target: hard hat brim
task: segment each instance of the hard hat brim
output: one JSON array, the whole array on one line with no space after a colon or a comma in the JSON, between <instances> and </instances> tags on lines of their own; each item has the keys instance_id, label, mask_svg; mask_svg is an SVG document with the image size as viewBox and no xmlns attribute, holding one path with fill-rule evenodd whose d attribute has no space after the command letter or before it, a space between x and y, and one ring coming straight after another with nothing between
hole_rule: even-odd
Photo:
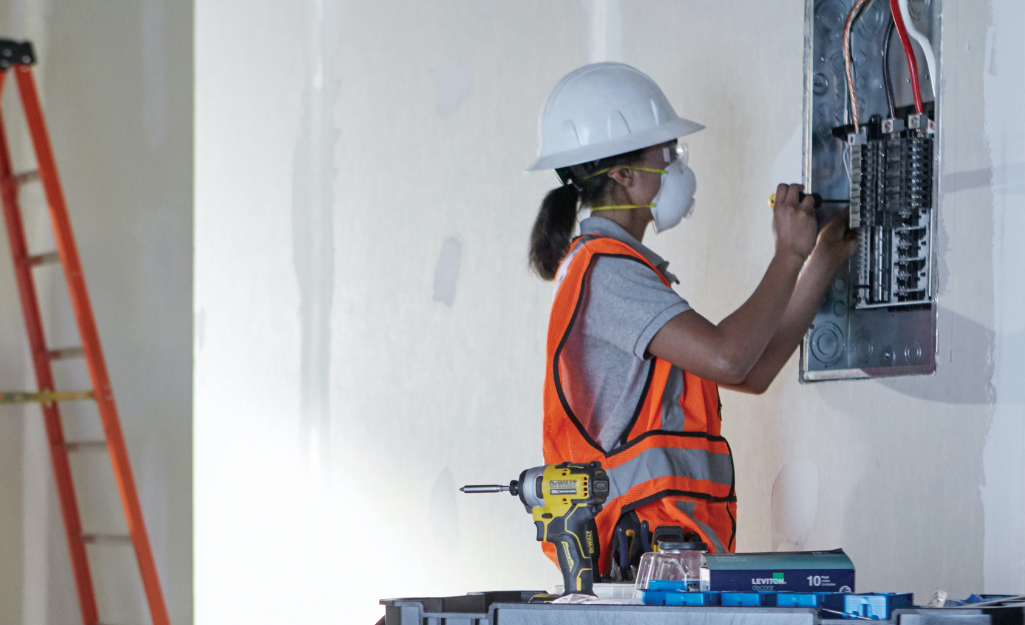
<instances>
[{"instance_id":1,"label":"hard hat brim","mask_svg":"<svg viewBox=\"0 0 1025 625\"><path fill-rule=\"evenodd\" d=\"M562 168L589 162L641 149L685 136L703 130L705 126L689 120L679 117L647 131L624 136L614 141L585 146L571 150L550 154L539 158L525 171L533 171Z\"/></svg>"}]
</instances>

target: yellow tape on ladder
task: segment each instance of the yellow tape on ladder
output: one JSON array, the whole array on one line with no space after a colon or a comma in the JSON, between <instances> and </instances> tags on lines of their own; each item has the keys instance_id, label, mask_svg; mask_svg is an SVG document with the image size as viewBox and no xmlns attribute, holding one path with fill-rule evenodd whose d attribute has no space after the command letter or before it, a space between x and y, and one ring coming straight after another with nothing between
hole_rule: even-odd
<instances>
[{"instance_id":1,"label":"yellow tape on ladder","mask_svg":"<svg viewBox=\"0 0 1025 625\"><path fill-rule=\"evenodd\" d=\"M4 392L0 393L0 404L28 404L33 403L50 404L57 402L89 400L94 399L94 395L92 391L55 391L45 390L40 392Z\"/></svg>"}]
</instances>

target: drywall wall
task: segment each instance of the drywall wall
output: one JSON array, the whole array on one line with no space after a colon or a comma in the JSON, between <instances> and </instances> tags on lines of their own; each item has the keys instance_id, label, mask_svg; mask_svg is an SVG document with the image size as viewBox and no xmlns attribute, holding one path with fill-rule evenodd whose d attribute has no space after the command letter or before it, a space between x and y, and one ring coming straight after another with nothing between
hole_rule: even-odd
<instances>
[{"instance_id":1,"label":"drywall wall","mask_svg":"<svg viewBox=\"0 0 1025 625\"><path fill-rule=\"evenodd\" d=\"M1025 40L1019 34L1025 30L1025 5L1017 2L993 2L989 18L994 26L986 32L984 82L986 138L990 155L989 167L961 173L964 187L976 184L990 187L993 199L994 231L991 250L994 272L993 413L984 451L985 484L982 494L985 511L985 579L987 587L996 590L1025 590L1025 534L1021 521L1025 516L1025 390L1020 383L1025 377L1025 280L1025 247L1020 244L1020 233L1025 232L1025 122L1017 111L1025 100ZM966 48L979 40L965 42Z\"/></svg>"},{"instance_id":2,"label":"drywall wall","mask_svg":"<svg viewBox=\"0 0 1025 625\"><path fill-rule=\"evenodd\" d=\"M766 197L778 181L800 179L804 2L572 1L502 5L309 0L296 4L220 0L196 7L195 350L195 594L197 622L374 622L381 597L438 595L499 588L551 588L559 576L534 542L534 527L518 502L507 496L469 497L455 491L460 484L509 480L540 461L542 359L551 287L526 271L526 240L541 196L556 183L552 174L521 174L535 153L536 115L557 78L587 61L622 60L653 75L682 114L708 127L687 140L699 182L695 216L677 229L645 241L671 261L682 292L698 310L716 321L735 309L755 287L773 251ZM1022 591L1022 493L1020 391L1013 382L1022 364L1012 341L1020 339L1014 247L999 228L1020 218L1020 152L994 142L1020 100L1016 78L1014 20L996 21L997 10L1014 14L1014 0L992 0L984 11L951 1L942 18L943 93L939 372L931 377L798 385L795 358L764 397L723 394L724 429L737 456L741 550L845 547L856 562L861 590L912 590L925 599L937 587L959 596L971 591Z\"/></svg>"},{"instance_id":3,"label":"drywall wall","mask_svg":"<svg viewBox=\"0 0 1025 625\"><path fill-rule=\"evenodd\" d=\"M39 59L37 78L120 413L144 513L170 614L175 624L192 621L191 500L192 69L192 3L147 0L136 3L83 2L61 3L44 0L15 0L0 7L0 36L33 40ZM81 622L39 408L0 408L0 623L39 624ZM88 548L103 622L148 622L135 561L129 547L92 547ZM5 234L0 239L0 390L31 389L34 384ZM120 532L124 525L108 459L96 454L72 460L85 526L91 531ZM79 344L60 273L50 268L36 270L49 342L53 347ZM33 251L53 250L41 188L31 185L22 192L23 213ZM63 406L66 436L74 441L101 437L95 408L91 404ZM19 170L32 168L21 116L16 114L16 88L9 82L3 103ZM88 388L84 365L77 361L56 365L57 382L63 387Z\"/></svg>"}]
</instances>

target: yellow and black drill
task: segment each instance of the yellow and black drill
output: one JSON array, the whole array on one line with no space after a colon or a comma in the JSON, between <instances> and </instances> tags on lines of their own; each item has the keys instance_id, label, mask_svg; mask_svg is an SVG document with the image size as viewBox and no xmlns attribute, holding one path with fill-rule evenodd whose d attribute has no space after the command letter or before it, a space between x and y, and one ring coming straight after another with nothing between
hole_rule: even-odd
<instances>
[{"instance_id":1,"label":"yellow and black drill","mask_svg":"<svg viewBox=\"0 0 1025 625\"><path fill-rule=\"evenodd\" d=\"M610 486L608 477L598 461L581 464L567 463L546 465L525 470L508 485L468 485L459 489L465 493L486 493L508 491L513 495L518 495L526 510L532 514L537 530L537 540L552 543L556 548L566 593L593 594L594 574L592 560L598 545L594 519L609 496Z\"/></svg>"}]
</instances>

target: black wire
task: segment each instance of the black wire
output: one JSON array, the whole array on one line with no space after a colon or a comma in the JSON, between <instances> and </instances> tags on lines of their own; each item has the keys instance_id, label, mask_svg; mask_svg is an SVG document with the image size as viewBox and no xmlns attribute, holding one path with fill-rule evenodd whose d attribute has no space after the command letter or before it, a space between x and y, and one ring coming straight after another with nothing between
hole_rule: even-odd
<instances>
[{"instance_id":1,"label":"black wire","mask_svg":"<svg viewBox=\"0 0 1025 625\"><path fill-rule=\"evenodd\" d=\"M882 51L882 65L883 79L887 102L889 113L891 119L895 117L895 109L893 87L891 80L889 57L890 42L895 28L895 22L891 17L884 38L884 45Z\"/></svg>"}]
</instances>

